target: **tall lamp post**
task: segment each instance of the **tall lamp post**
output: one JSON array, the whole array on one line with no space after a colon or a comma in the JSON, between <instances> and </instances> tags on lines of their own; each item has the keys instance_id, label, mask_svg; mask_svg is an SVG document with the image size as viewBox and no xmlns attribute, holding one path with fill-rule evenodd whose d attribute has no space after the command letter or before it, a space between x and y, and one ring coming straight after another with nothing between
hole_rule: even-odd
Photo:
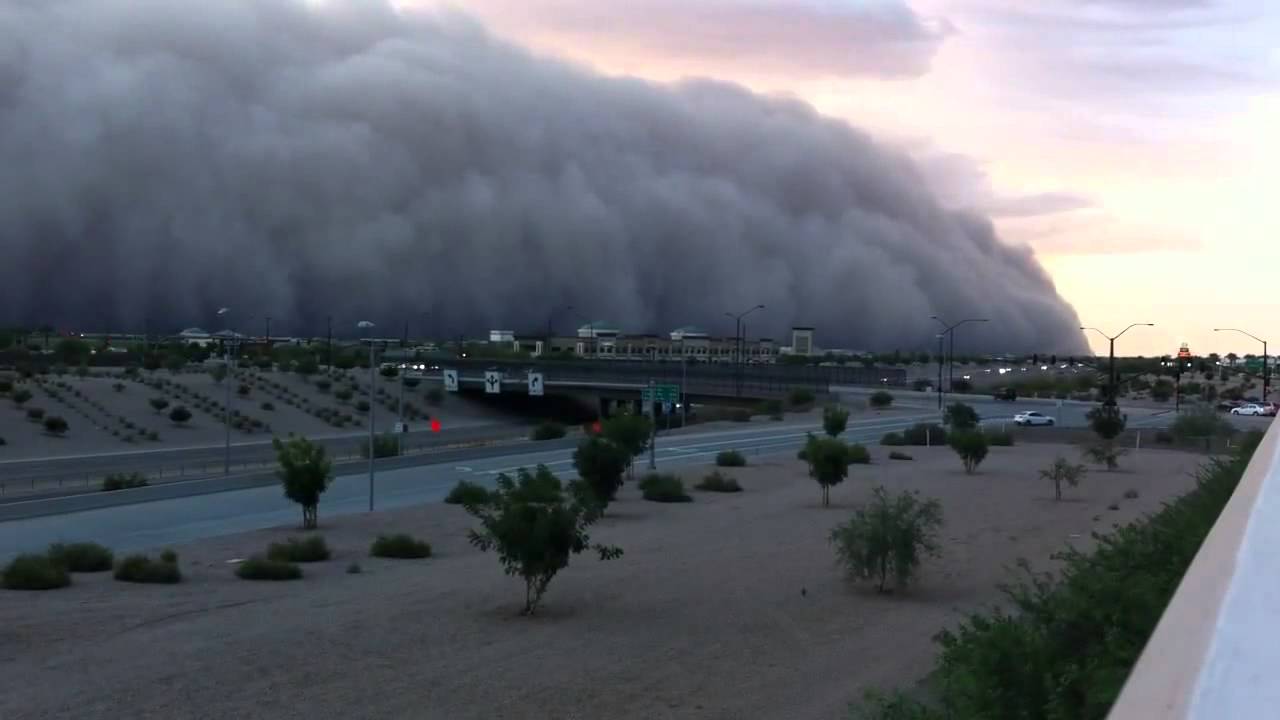
<instances>
[{"instance_id":1,"label":"tall lamp post","mask_svg":"<svg viewBox=\"0 0 1280 720\"><path fill-rule=\"evenodd\" d=\"M224 476L229 476L230 465L231 405L231 357L230 350L231 332L224 340L224 363L225 375L223 379L225 387L224 419L225 433L224 460ZM229 330L228 320L230 309L223 306L217 312L217 316L221 319L224 329Z\"/></svg>"},{"instance_id":2,"label":"tall lamp post","mask_svg":"<svg viewBox=\"0 0 1280 720\"><path fill-rule=\"evenodd\" d=\"M948 347L947 351L948 371L948 379L947 377L948 390L954 392L954 352L955 330L966 323L985 323L991 321L986 318L969 318L950 324L938 316L935 315L930 318L941 324L944 328L942 334L948 336Z\"/></svg>"},{"instance_id":3,"label":"tall lamp post","mask_svg":"<svg viewBox=\"0 0 1280 720\"><path fill-rule=\"evenodd\" d=\"M376 399L376 374L374 350L374 344L372 334L375 324L366 320L357 323L357 328L365 332L369 347L370 386L368 454L369 511L372 512L374 508L374 485L375 431Z\"/></svg>"},{"instance_id":4,"label":"tall lamp post","mask_svg":"<svg viewBox=\"0 0 1280 720\"><path fill-rule=\"evenodd\" d=\"M1247 336L1261 343L1263 348L1263 390L1262 401L1266 402L1268 398L1270 384L1269 379L1270 374L1269 369L1269 359L1267 346L1268 342L1246 331L1234 328L1214 328L1213 332L1236 332Z\"/></svg>"},{"instance_id":5,"label":"tall lamp post","mask_svg":"<svg viewBox=\"0 0 1280 720\"><path fill-rule=\"evenodd\" d=\"M944 347L943 345L946 333L938 333L936 337L938 341L938 369L937 392L938 407L940 411L943 409L943 379L944 355Z\"/></svg>"},{"instance_id":6,"label":"tall lamp post","mask_svg":"<svg viewBox=\"0 0 1280 720\"><path fill-rule=\"evenodd\" d=\"M735 357L736 395L741 396L742 373L741 369L743 348L742 326L742 322L745 317L758 310L766 309L764 304L758 304L740 313L725 312L725 315L735 319Z\"/></svg>"},{"instance_id":7,"label":"tall lamp post","mask_svg":"<svg viewBox=\"0 0 1280 720\"><path fill-rule=\"evenodd\" d=\"M1115 368L1115 358L1114 349L1116 340L1132 328L1140 326L1153 327L1154 323L1133 323L1114 336L1109 336L1096 327L1079 327L1082 331L1091 330L1106 338L1109 342L1109 362L1107 400L1105 404L1115 406L1118 389Z\"/></svg>"}]
</instances>

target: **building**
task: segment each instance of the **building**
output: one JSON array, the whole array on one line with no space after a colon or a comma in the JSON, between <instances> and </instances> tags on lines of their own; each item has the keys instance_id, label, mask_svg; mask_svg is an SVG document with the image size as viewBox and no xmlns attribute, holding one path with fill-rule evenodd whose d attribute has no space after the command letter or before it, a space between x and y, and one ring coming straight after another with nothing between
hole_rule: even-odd
<instances>
[{"instance_id":1,"label":"building","mask_svg":"<svg viewBox=\"0 0 1280 720\"><path fill-rule=\"evenodd\" d=\"M792 332L791 355L809 356L817 354L813 343L814 327L797 326L792 328Z\"/></svg>"},{"instance_id":2,"label":"building","mask_svg":"<svg viewBox=\"0 0 1280 720\"><path fill-rule=\"evenodd\" d=\"M736 350L735 338L729 337L713 337L703 329L692 326L680 327L664 335L650 334L629 335L621 333L617 326L604 321L593 321L578 328L572 337L559 337L536 333L514 333L507 331L490 330L490 343L536 357L580 357L619 360L679 361L682 357L693 362L733 362ZM771 338L754 339L743 342L743 360L749 363L775 363L780 350Z\"/></svg>"}]
</instances>

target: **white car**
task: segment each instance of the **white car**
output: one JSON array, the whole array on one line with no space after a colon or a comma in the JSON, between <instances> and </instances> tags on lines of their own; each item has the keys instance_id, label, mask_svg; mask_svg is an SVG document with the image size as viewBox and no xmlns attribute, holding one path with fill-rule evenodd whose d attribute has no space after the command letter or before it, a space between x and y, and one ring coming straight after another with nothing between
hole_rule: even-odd
<instances>
[{"instance_id":1,"label":"white car","mask_svg":"<svg viewBox=\"0 0 1280 720\"><path fill-rule=\"evenodd\" d=\"M1026 411L1016 414L1013 418L1015 425L1024 426L1042 425L1053 426L1055 422L1054 418L1047 416L1035 411Z\"/></svg>"},{"instance_id":2,"label":"white car","mask_svg":"<svg viewBox=\"0 0 1280 720\"><path fill-rule=\"evenodd\" d=\"M1261 405L1253 403L1249 403L1231 409L1230 414L1235 415L1261 416L1266 414L1266 409Z\"/></svg>"}]
</instances>

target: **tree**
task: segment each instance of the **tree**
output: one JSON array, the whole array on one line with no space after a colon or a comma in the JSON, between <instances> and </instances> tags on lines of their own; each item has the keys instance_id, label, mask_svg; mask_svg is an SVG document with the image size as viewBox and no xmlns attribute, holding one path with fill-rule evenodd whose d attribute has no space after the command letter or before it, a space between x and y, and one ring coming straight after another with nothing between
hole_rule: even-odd
<instances>
[{"instance_id":1,"label":"tree","mask_svg":"<svg viewBox=\"0 0 1280 720\"><path fill-rule=\"evenodd\" d=\"M191 419L192 415L188 409L183 406L176 406L169 414L169 418L174 424L183 425Z\"/></svg>"},{"instance_id":2,"label":"tree","mask_svg":"<svg viewBox=\"0 0 1280 720\"><path fill-rule=\"evenodd\" d=\"M870 404L873 408L880 409L886 408L890 406L894 400L893 396L888 392L883 390L879 390L871 394L869 400Z\"/></svg>"},{"instance_id":3,"label":"tree","mask_svg":"<svg viewBox=\"0 0 1280 720\"><path fill-rule=\"evenodd\" d=\"M944 412L944 422L953 430L971 430L979 426L980 417L974 408L964 403L956 402L947 406Z\"/></svg>"},{"instance_id":4,"label":"tree","mask_svg":"<svg viewBox=\"0 0 1280 720\"><path fill-rule=\"evenodd\" d=\"M842 482L848 475L848 446L836 438L815 436L810 432L803 453L804 459L809 467L809 475L821 485L823 507L829 507L829 488Z\"/></svg>"},{"instance_id":5,"label":"tree","mask_svg":"<svg viewBox=\"0 0 1280 720\"><path fill-rule=\"evenodd\" d=\"M1128 452L1126 448L1119 447L1112 439L1101 439L1084 450L1084 456L1096 464L1105 466L1108 471L1112 471L1118 468L1118 458Z\"/></svg>"},{"instance_id":6,"label":"tree","mask_svg":"<svg viewBox=\"0 0 1280 720\"><path fill-rule=\"evenodd\" d=\"M545 466L539 465L535 474L521 467L514 482L506 473L498 476L497 487L484 502L465 505L466 510L480 521L482 527L468 531L470 542L482 551L496 550L505 574L522 578L526 585L524 615L533 615L553 577L568 565L571 556L593 548L602 561L621 557L622 549L591 543L587 530L599 517L599 507L582 492L565 493L558 479Z\"/></svg>"},{"instance_id":7,"label":"tree","mask_svg":"<svg viewBox=\"0 0 1280 720\"><path fill-rule=\"evenodd\" d=\"M150 406L155 410L157 414L165 410L170 404L168 400L164 398L157 397L149 400Z\"/></svg>"},{"instance_id":8,"label":"tree","mask_svg":"<svg viewBox=\"0 0 1280 720\"><path fill-rule=\"evenodd\" d=\"M856 507L850 521L831 530L830 538L839 559L852 578L877 581L877 592L885 592L887 581L892 575L895 589L904 589L915 574L924 555L938 555L937 533L942 524L942 507L936 499L922 500L917 491L902 492L892 497L882 485L873 489L871 501Z\"/></svg>"},{"instance_id":9,"label":"tree","mask_svg":"<svg viewBox=\"0 0 1280 720\"><path fill-rule=\"evenodd\" d=\"M1165 378L1160 378L1150 387L1150 392L1152 399L1160 402L1168 401L1173 395L1175 389L1173 382Z\"/></svg>"},{"instance_id":10,"label":"tree","mask_svg":"<svg viewBox=\"0 0 1280 720\"><path fill-rule=\"evenodd\" d=\"M1071 463L1062 456L1058 456L1049 468L1040 470L1041 478L1048 480L1052 483L1055 494L1055 500L1062 500L1062 483L1075 487L1087 473L1087 468L1082 465Z\"/></svg>"},{"instance_id":11,"label":"tree","mask_svg":"<svg viewBox=\"0 0 1280 720\"><path fill-rule=\"evenodd\" d=\"M15 405L20 407L32 398L32 393L25 388L19 388L11 393L11 398Z\"/></svg>"},{"instance_id":12,"label":"tree","mask_svg":"<svg viewBox=\"0 0 1280 720\"><path fill-rule=\"evenodd\" d=\"M350 370L356 367L356 358L347 353L343 353L336 356L333 361L333 364L335 368L343 370Z\"/></svg>"},{"instance_id":13,"label":"tree","mask_svg":"<svg viewBox=\"0 0 1280 720\"><path fill-rule=\"evenodd\" d=\"M294 368L295 373L305 378L318 372L319 368L317 361L310 355L306 355L298 360Z\"/></svg>"},{"instance_id":14,"label":"tree","mask_svg":"<svg viewBox=\"0 0 1280 720\"><path fill-rule=\"evenodd\" d=\"M959 455L962 460L966 473L972 474L987 455L989 443L985 434L978 429L951 432L947 441L952 449Z\"/></svg>"},{"instance_id":15,"label":"tree","mask_svg":"<svg viewBox=\"0 0 1280 720\"><path fill-rule=\"evenodd\" d=\"M602 433L603 437L625 451L628 457L627 462L627 470L629 474L633 474L634 459L648 449L653 426L648 417L641 415L625 414L610 418L602 424Z\"/></svg>"},{"instance_id":16,"label":"tree","mask_svg":"<svg viewBox=\"0 0 1280 720\"><path fill-rule=\"evenodd\" d=\"M574 467L589 489L601 513L615 497L618 489L622 483L622 475L630 463L631 457L630 453L609 440L599 436L593 436L582 441L575 451L573 458Z\"/></svg>"},{"instance_id":17,"label":"tree","mask_svg":"<svg viewBox=\"0 0 1280 720\"><path fill-rule=\"evenodd\" d=\"M1086 416L1094 432L1101 438L1105 440L1112 440L1124 430L1127 420L1127 416L1122 414L1115 404L1105 403L1090 410Z\"/></svg>"},{"instance_id":18,"label":"tree","mask_svg":"<svg viewBox=\"0 0 1280 720\"><path fill-rule=\"evenodd\" d=\"M394 365L387 365L379 368L379 373L382 377L390 379L391 378L395 378L399 373L399 369Z\"/></svg>"},{"instance_id":19,"label":"tree","mask_svg":"<svg viewBox=\"0 0 1280 720\"><path fill-rule=\"evenodd\" d=\"M65 338L57 342L54 348L54 354L60 362L71 365L80 363L89 357L91 348L87 342L74 338Z\"/></svg>"},{"instance_id":20,"label":"tree","mask_svg":"<svg viewBox=\"0 0 1280 720\"><path fill-rule=\"evenodd\" d=\"M272 442L280 467L276 474L281 480L286 497L302 506L304 529L315 529L318 523L318 504L320 497L327 489L333 478L332 462L327 458L324 447L303 437L295 437L284 441L274 437Z\"/></svg>"},{"instance_id":21,"label":"tree","mask_svg":"<svg viewBox=\"0 0 1280 720\"><path fill-rule=\"evenodd\" d=\"M219 364L209 369L209 374L216 383L222 383L226 378L228 373L226 364Z\"/></svg>"},{"instance_id":22,"label":"tree","mask_svg":"<svg viewBox=\"0 0 1280 720\"><path fill-rule=\"evenodd\" d=\"M823 412L823 428L827 435L832 438L836 438L846 430L849 414L848 410L838 406L827 406Z\"/></svg>"},{"instance_id":23,"label":"tree","mask_svg":"<svg viewBox=\"0 0 1280 720\"><path fill-rule=\"evenodd\" d=\"M171 373L176 374L185 368L187 364L187 358L178 353L174 353L167 356L165 360L165 366Z\"/></svg>"},{"instance_id":24,"label":"tree","mask_svg":"<svg viewBox=\"0 0 1280 720\"><path fill-rule=\"evenodd\" d=\"M353 391L349 388L344 387L334 391L334 397L342 402L347 402L351 400L353 396Z\"/></svg>"},{"instance_id":25,"label":"tree","mask_svg":"<svg viewBox=\"0 0 1280 720\"><path fill-rule=\"evenodd\" d=\"M44 418L43 425L46 431L51 434L57 436L63 436L69 429L69 425L66 420L59 416L49 416Z\"/></svg>"}]
</instances>

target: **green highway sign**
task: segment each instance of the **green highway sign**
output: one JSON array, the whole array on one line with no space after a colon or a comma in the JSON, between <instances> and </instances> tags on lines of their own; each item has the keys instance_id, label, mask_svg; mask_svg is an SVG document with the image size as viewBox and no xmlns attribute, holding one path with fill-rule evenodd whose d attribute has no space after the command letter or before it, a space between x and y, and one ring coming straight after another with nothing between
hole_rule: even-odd
<instances>
[{"instance_id":1,"label":"green highway sign","mask_svg":"<svg viewBox=\"0 0 1280 720\"><path fill-rule=\"evenodd\" d=\"M1246 369L1250 371L1260 371L1263 367L1263 362L1261 358L1252 358L1246 360Z\"/></svg>"},{"instance_id":2,"label":"green highway sign","mask_svg":"<svg viewBox=\"0 0 1280 720\"><path fill-rule=\"evenodd\" d=\"M642 402L646 402L650 403L655 402L674 403L679 400L679 386L672 384L660 384L642 389Z\"/></svg>"}]
</instances>

